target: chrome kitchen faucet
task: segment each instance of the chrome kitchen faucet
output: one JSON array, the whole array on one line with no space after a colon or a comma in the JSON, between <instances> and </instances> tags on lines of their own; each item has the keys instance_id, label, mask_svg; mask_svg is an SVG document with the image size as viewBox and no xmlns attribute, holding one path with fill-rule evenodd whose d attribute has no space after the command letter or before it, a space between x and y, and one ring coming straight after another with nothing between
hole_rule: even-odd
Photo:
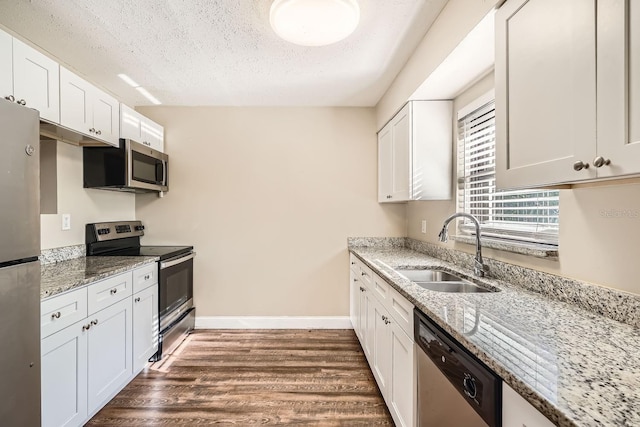
<instances>
[{"instance_id":1,"label":"chrome kitchen faucet","mask_svg":"<svg viewBox=\"0 0 640 427\"><path fill-rule=\"evenodd\" d=\"M454 219L458 217L463 217L471 219L474 223L476 232L476 252L474 264L474 274L478 277L484 277L488 270L488 266L484 264L481 252L480 231L480 225L477 219L473 215L465 213L454 213L444 221L443 227L438 236L441 242L446 242L448 239L448 224Z\"/></svg>"}]
</instances>

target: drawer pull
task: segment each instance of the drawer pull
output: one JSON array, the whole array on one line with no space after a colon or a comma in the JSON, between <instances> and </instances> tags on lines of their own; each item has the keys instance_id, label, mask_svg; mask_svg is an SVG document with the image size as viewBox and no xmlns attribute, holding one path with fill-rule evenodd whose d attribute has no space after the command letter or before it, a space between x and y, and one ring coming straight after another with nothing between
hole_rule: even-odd
<instances>
[{"instance_id":1,"label":"drawer pull","mask_svg":"<svg viewBox=\"0 0 640 427\"><path fill-rule=\"evenodd\" d=\"M365 272L361 272L361 275L363 276L367 276L369 275Z\"/></svg>"},{"instance_id":2,"label":"drawer pull","mask_svg":"<svg viewBox=\"0 0 640 427\"><path fill-rule=\"evenodd\" d=\"M93 326L94 326L98 324L98 320L96 319L97 320L93 320L89 323Z\"/></svg>"},{"instance_id":3,"label":"drawer pull","mask_svg":"<svg viewBox=\"0 0 640 427\"><path fill-rule=\"evenodd\" d=\"M117 293L117 289L115 288L113 289L111 289L110 292L111 295L115 295Z\"/></svg>"},{"instance_id":4,"label":"drawer pull","mask_svg":"<svg viewBox=\"0 0 640 427\"><path fill-rule=\"evenodd\" d=\"M149 274L144 276L144 280L149 280L151 277L151 275Z\"/></svg>"},{"instance_id":5,"label":"drawer pull","mask_svg":"<svg viewBox=\"0 0 640 427\"><path fill-rule=\"evenodd\" d=\"M85 331L90 329L91 328L91 324L87 324L89 325L83 325L82 330Z\"/></svg>"},{"instance_id":6,"label":"drawer pull","mask_svg":"<svg viewBox=\"0 0 640 427\"><path fill-rule=\"evenodd\" d=\"M51 313L51 318L52 320L57 319L59 319L61 316L61 312L59 311L57 312L56 312L52 314Z\"/></svg>"},{"instance_id":7,"label":"drawer pull","mask_svg":"<svg viewBox=\"0 0 640 427\"><path fill-rule=\"evenodd\" d=\"M142 298L138 297L134 299L134 302L137 303L141 301L141 299Z\"/></svg>"}]
</instances>

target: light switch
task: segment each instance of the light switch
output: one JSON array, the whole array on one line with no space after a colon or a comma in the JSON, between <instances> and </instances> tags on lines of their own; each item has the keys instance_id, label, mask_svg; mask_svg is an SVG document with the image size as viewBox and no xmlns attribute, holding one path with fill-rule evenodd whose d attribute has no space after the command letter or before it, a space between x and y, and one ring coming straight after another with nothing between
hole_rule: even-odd
<instances>
[{"instance_id":1,"label":"light switch","mask_svg":"<svg viewBox=\"0 0 640 427\"><path fill-rule=\"evenodd\" d=\"M70 230L71 228L71 215L69 214L62 214L62 229L63 231Z\"/></svg>"},{"instance_id":2,"label":"light switch","mask_svg":"<svg viewBox=\"0 0 640 427\"><path fill-rule=\"evenodd\" d=\"M426 221L424 218L421 222L421 233L426 234Z\"/></svg>"}]
</instances>

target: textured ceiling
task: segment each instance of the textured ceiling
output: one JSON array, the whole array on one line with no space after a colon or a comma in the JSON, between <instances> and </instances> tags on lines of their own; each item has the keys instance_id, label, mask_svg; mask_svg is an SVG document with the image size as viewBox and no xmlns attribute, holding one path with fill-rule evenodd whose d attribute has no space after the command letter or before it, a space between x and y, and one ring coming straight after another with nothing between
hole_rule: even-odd
<instances>
[{"instance_id":1,"label":"textured ceiling","mask_svg":"<svg viewBox=\"0 0 640 427\"><path fill-rule=\"evenodd\" d=\"M377 103L448 0L359 0L362 20L355 32L345 40L326 47L300 47L279 39L269 26L269 0L0 0L0 24L43 49L87 79L108 90L130 105L149 105L148 101L116 76L124 72L167 105L300 106L372 106Z\"/></svg>"}]
</instances>

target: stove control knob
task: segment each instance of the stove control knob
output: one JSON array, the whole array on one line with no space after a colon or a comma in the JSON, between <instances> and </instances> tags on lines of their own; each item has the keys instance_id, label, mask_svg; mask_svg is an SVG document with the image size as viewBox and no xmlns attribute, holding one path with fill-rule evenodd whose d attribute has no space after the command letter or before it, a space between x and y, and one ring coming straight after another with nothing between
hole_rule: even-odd
<instances>
[{"instance_id":1,"label":"stove control knob","mask_svg":"<svg viewBox=\"0 0 640 427\"><path fill-rule=\"evenodd\" d=\"M135 226L135 231L142 231L146 228L142 225L139 225Z\"/></svg>"}]
</instances>

